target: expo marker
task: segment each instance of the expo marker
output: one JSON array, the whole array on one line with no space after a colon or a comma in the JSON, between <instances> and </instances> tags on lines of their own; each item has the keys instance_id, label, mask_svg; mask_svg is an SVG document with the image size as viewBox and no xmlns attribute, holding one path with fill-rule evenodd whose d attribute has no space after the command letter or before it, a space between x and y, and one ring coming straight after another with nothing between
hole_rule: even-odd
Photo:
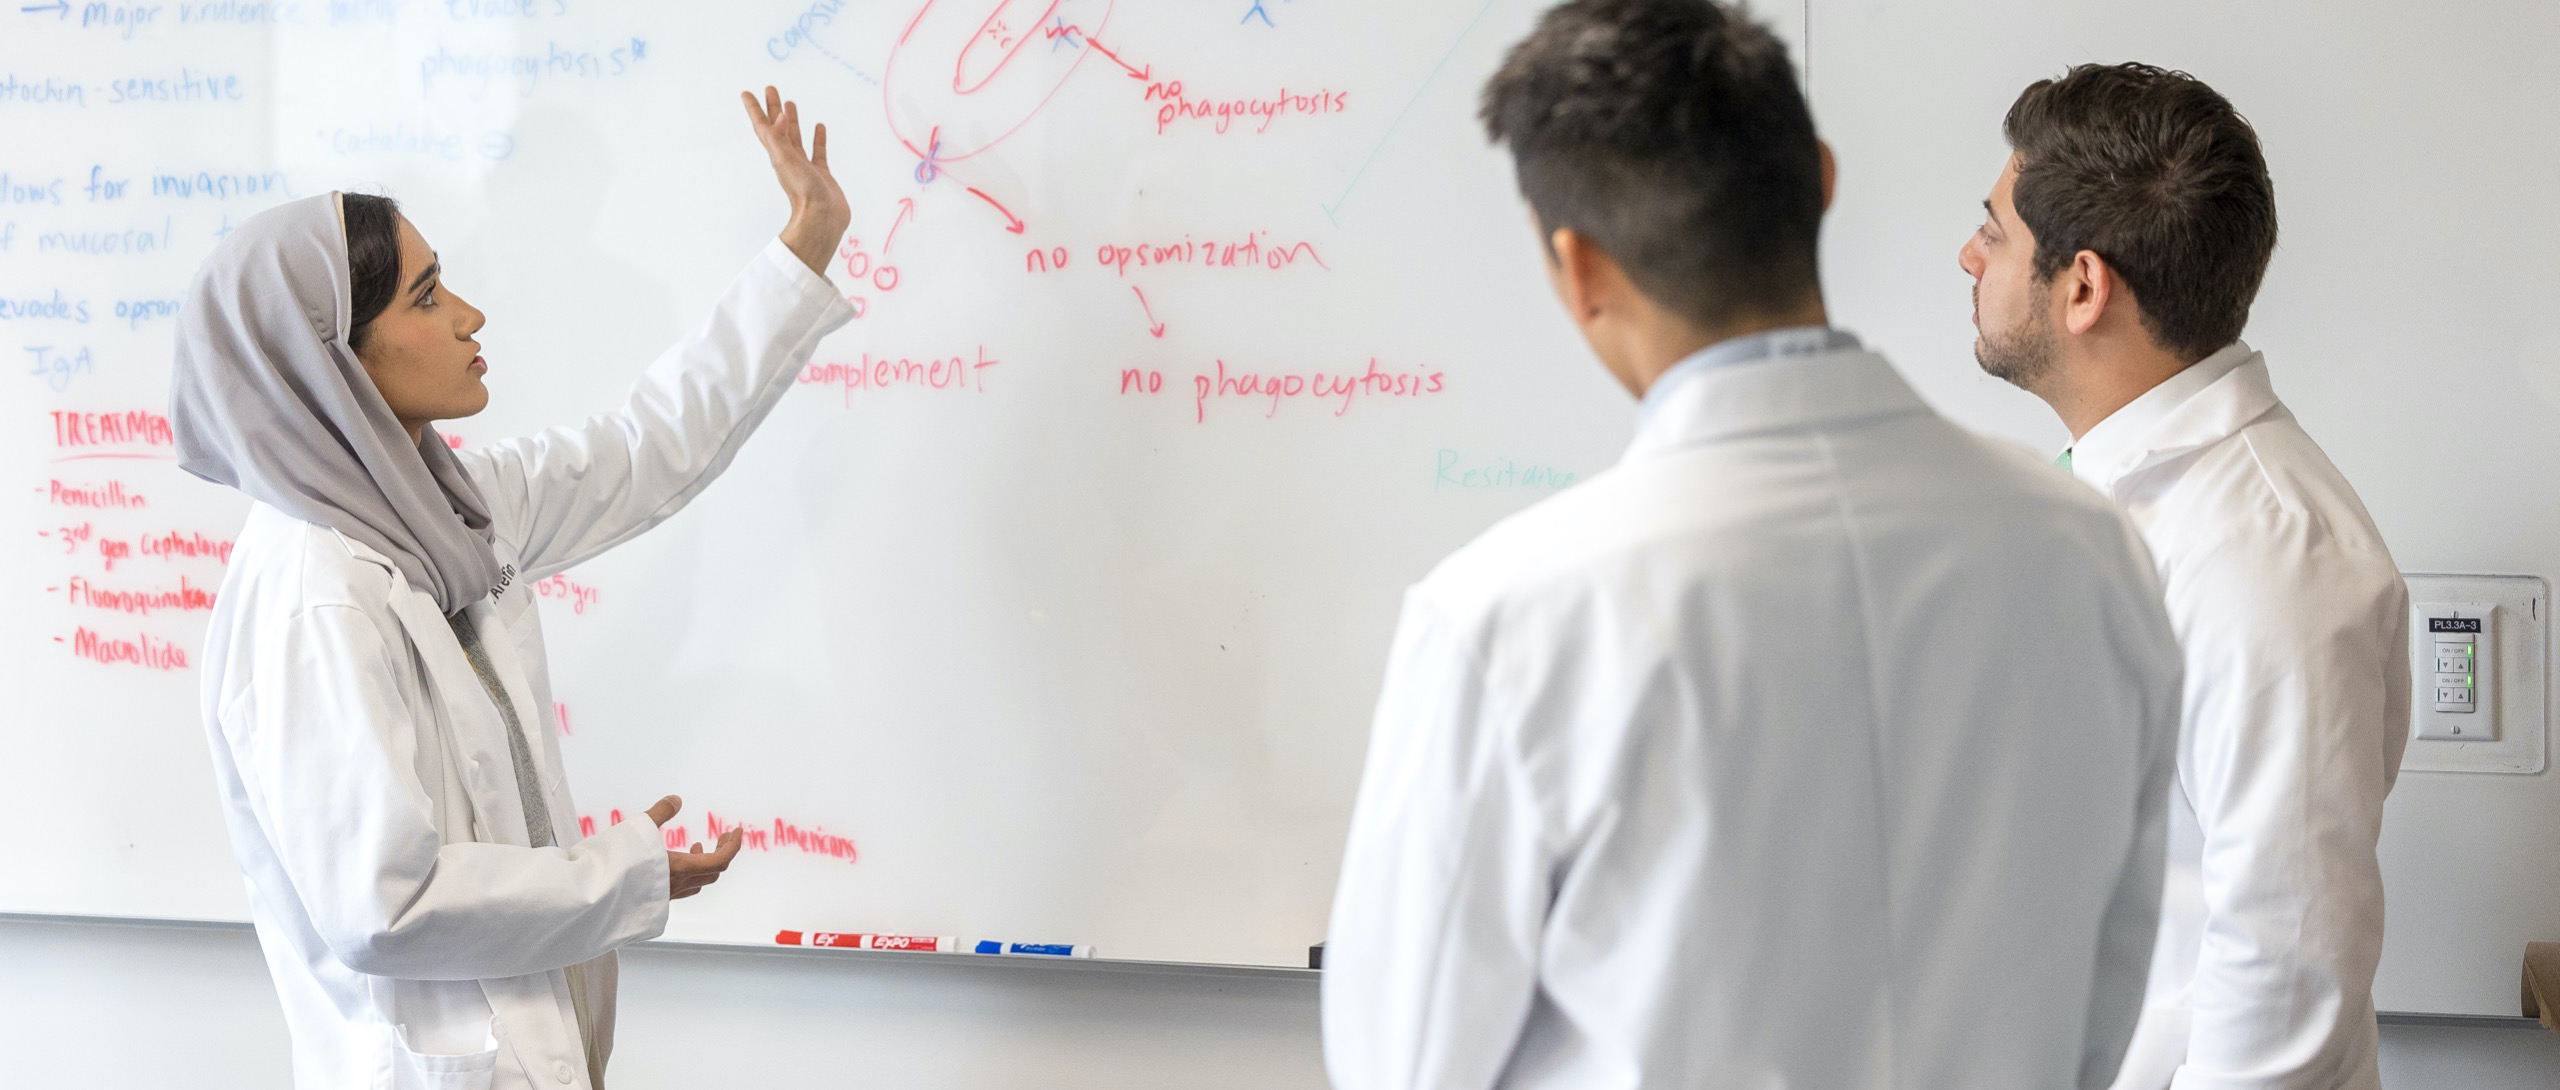
<instances>
[{"instance_id":1,"label":"expo marker","mask_svg":"<svg viewBox=\"0 0 2560 1090\"><path fill-rule=\"evenodd\" d=\"M974 944L972 952L980 954L1025 955L1052 957L1092 958L1095 956L1095 948L1089 945L1063 944L1006 943L993 940L980 940Z\"/></svg>"},{"instance_id":2,"label":"expo marker","mask_svg":"<svg viewBox=\"0 0 2560 1090\"><path fill-rule=\"evenodd\" d=\"M851 949L926 952L959 952L962 943L955 937L941 936L913 936L858 933L805 933L785 929L777 934L775 940L778 944Z\"/></svg>"}]
</instances>

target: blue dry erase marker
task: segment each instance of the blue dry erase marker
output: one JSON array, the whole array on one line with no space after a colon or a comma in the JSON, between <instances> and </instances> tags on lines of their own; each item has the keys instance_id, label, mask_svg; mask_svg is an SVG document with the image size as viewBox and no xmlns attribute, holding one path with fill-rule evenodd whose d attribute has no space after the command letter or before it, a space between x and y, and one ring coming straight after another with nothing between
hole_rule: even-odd
<instances>
[{"instance_id":1,"label":"blue dry erase marker","mask_svg":"<svg viewBox=\"0 0 2560 1090\"><path fill-rule=\"evenodd\" d=\"M974 952L980 954L1023 955L1058 957L1091 958L1095 956L1094 947L1088 945L1060 944L1008 943L994 940L979 940L973 947Z\"/></svg>"}]
</instances>

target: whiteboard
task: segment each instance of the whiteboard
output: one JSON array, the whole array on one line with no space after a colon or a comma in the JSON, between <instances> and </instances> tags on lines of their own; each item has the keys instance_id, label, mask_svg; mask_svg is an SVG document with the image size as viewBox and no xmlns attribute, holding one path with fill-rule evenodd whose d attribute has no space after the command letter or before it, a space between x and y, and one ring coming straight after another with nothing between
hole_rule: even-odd
<instances>
[{"instance_id":1,"label":"whiteboard","mask_svg":"<svg viewBox=\"0 0 2560 1090\"><path fill-rule=\"evenodd\" d=\"M1839 195L1826 227L1824 268L1833 318L1885 351L1933 404L1960 422L2054 451L2068 440L2043 403L1982 375L1970 355L1969 284L1954 260L2007 153L1999 122L2022 87L2081 61L2142 60L2192 72L2222 91L2258 127L2276 187L2282 238L2245 337L2267 355L2276 390L2361 494L2403 571L2551 575L2560 565L2560 333L2545 315L2560 290L2560 130L2549 119L2559 96L2560 7L2534 0L2470 0L2429 6L2421 19L2395 4L2168 0L2109 5L1973 0L1960 4L1811 0L1811 83L1817 123L1840 156ZM2546 765L2534 776L2404 770L2386 806L2382 853L2389 924L2374 995L2381 1010L2513 1016L2524 942L2560 939L2560 782Z\"/></svg>"},{"instance_id":2,"label":"whiteboard","mask_svg":"<svg viewBox=\"0 0 2560 1090\"><path fill-rule=\"evenodd\" d=\"M777 82L828 127L857 221L830 274L863 315L832 338L722 482L655 532L539 586L560 707L549 710L583 817L600 824L678 791L692 838L714 817L747 829L750 849L717 890L674 909L669 938L769 943L778 929L881 932L1091 944L1107 957L1291 965L1320 937L1400 589L1486 525L1611 462L1629 433L1631 407L1557 316L1506 164L1472 118L1477 87L1536 13L1533 2L1328 3L1321 0L964 0L707 4L532 1L13 5L0 10L0 226L0 459L17 488L0 661L0 804L38 829L0 883L0 910L216 919L245 916L206 761L191 664L243 501L174 469L163 419L174 300L223 228L278 200L339 188L392 193L439 251L452 288L487 311L493 409L448 429L470 446L611 408L638 369L693 324L784 216L735 92Z\"/></svg>"},{"instance_id":3,"label":"whiteboard","mask_svg":"<svg viewBox=\"0 0 2560 1090\"><path fill-rule=\"evenodd\" d=\"M246 913L211 792L190 671L147 666L200 643L202 611L77 606L69 583L176 595L213 585L240 503L173 470L147 416L164 405L170 302L222 226L281 198L341 187L397 194L491 323L494 409L452 430L480 443L611 406L632 372L691 323L782 216L728 94L779 81L830 129L858 222L833 278L865 307L718 485L660 530L542 587L573 790L592 818L680 790L690 832L713 812L767 834L719 889L676 909L670 937L756 943L780 928L901 931L1093 943L1107 956L1295 965L1321 927L1397 592L1443 552L1620 449L1629 409L1552 312L1505 165L1472 122L1474 90L1540 7L1534 0L1060 0L1066 24L995 69L957 43L1014 5L937 3L219 2L0 7L0 249L0 463L21 491L0 547L11 605L0 617L0 802L29 832L0 884L0 910L232 919ZM2404 570L2544 574L2559 569L2560 335L2532 316L2560 290L2560 134L2542 119L2560 95L2560 12L2526 0L2466 0L2416 22L2386 4L1813 3L1776 8L1843 171L1823 257L1834 317L1888 353L1932 402L1960 422L2048 449L2063 439L2041 404L1977 374L1953 255L2004 152L1996 122L2022 84L2082 59L2145 58L2202 74L2259 123L2278 183L2285 235L2250 329L2288 402L2365 496ZM2520 944L2560 932L2560 784L2535 776L2406 772L2389 803L2383 848L2391 921L2376 998L2384 1010L2508 1014ZM1193 398L1197 377L1339 374L1443 373L1445 390L1419 399ZM1154 262L1248 239L1283 267ZM2441 475L2452 436L2481 471L2452 486ZM1266 125L1253 106L1294 88L1291 105Z\"/></svg>"}]
</instances>

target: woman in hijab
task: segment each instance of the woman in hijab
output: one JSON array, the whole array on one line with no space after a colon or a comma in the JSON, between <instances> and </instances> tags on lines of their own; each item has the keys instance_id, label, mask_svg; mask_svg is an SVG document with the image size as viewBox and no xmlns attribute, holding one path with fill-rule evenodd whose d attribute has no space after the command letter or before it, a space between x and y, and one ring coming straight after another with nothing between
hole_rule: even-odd
<instances>
[{"instance_id":1,"label":"woman in hijab","mask_svg":"<svg viewBox=\"0 0 2560 1090\"><path fill-rule=\"evenodd\" d=\"M334 194L287 203L250 219L219 244L191 286L177 348L172 415L182 467L256 500L230 560L205 649L204 708L229 831L293 1041L298 1087L600 1087L613 1025L616 947L661 933L670 903L714 881L738 848L734 830L711 851L667 852L659 830L679 801L580 840L555 738L542 713L553 705L532 582L627 540L677 511L718 474L787 389L821 338L853 315L821 273L850 219L818 126L804 153L795 106L769 88L745 106L790 204L789 223L730 286L706 324L648 368L622 410L467 454L450 450L432 422L475 414L488 400L476 340L484 316L447 287L432 249L386 199Z\"/></svg>"}]
</instances>

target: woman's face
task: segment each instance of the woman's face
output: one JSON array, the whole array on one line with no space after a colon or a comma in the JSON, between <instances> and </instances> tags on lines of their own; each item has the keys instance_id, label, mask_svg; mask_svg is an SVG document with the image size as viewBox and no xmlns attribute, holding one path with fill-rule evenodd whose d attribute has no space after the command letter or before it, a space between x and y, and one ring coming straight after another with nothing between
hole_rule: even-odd
<instances>
[{"instance_id":1,"label":"woman's face","mask_svg":"<svg viewBox=\"0 0 2560 1090\"><path fill-rule=\"evenodd\" d=\"M404 216L397 223L399 246L399 288L389 306L368 326L363 344L356 349L359 360L397 419L415 440L428 422L469 417L481 411L490 399L482 378L487 369L473 335L486 324L484 315L445 287L436 254Z\"/></svg>"}]
</instances>

